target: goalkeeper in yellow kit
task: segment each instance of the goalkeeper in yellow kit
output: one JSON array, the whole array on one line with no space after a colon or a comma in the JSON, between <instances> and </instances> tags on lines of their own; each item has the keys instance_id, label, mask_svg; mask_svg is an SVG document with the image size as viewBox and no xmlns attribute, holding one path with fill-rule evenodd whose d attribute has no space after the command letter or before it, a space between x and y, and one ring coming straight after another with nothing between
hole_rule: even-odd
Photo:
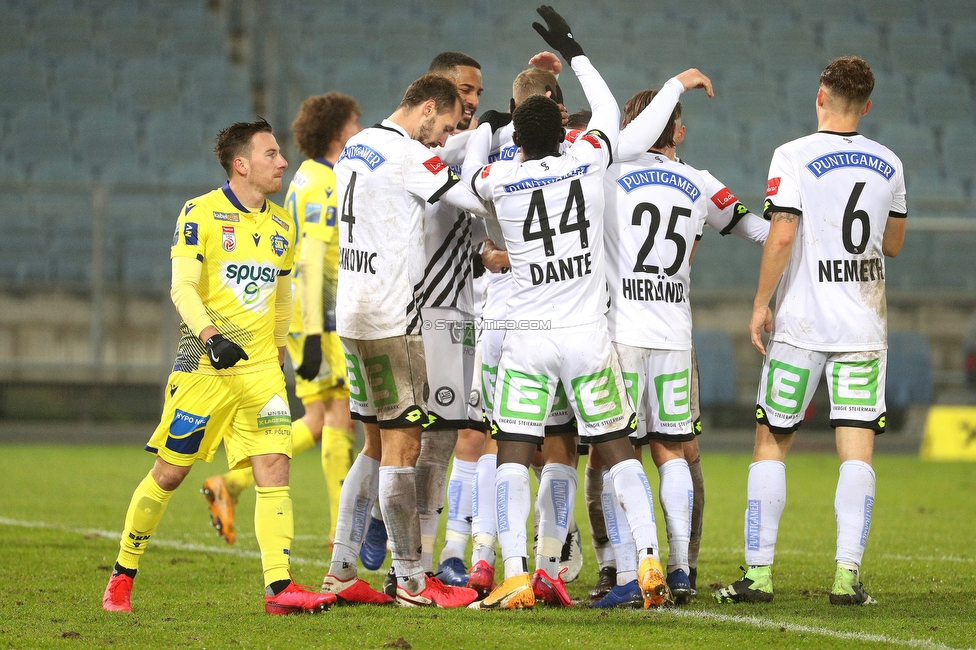
<instances>
[{"instance_id":1,"label":"goalkeeper in yellow kit","mask_svg":"<svg viewBox=\"0 0 976 650\"><path fill-rule=\"evenodd\" d=\"M305 99L292 126L296 144L306 158L289 186L285 205L299 226L296 272L292 281L295 309L287 342L288 353L295 366L297 395L304 405L306 415L292 423L293 454L300 454L322 440L321 456L330 502L330 542L334 538L341 485L352 463L354 440L353 423L350 417L345 358L335 330L335 301L338 270L337 208L336 181L332 169L348 138L363 129L358 122L361 112L353 97L335 92ZM210 503L212 524L231 545L235 542L234 506L240 493L255 482L250 467L207 478L202 491Z\"/></svg>"}]
</instances>

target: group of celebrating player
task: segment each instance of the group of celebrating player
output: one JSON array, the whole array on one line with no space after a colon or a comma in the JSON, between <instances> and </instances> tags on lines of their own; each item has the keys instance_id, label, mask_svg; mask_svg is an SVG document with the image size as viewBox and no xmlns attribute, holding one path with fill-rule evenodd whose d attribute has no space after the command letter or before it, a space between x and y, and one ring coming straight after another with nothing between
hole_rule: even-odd
<instances>
[{"instance_id":1,"label":"group of celebrating player","mask_svg":"<svg viewBox=\"0 0 976 650\"><path fill-rule=\"evenodd\" d=\"M822 372L827 378L841 467L836 496L837 569L829 600L835 604L873 604L858 576L874 501L873 436L884 431L886 351L884 259L902 248L906 210L903 167L893 152L855 132L875 83L868 65L856 56L836 59L824 70L816 99L819 132L779 147L772 157L763 219L751 213L713 176L679 161L675 153L684 136L679 95L699 87L712 97L711 81L694 68L628 100L623 111L560 15L545 5L534 28L575 72L592 110L582 128L568 128L557 79L562 63L548 51L537 55L514 81L510 113L491 111L474 120L483 83L477 60L454 51L439 55L387 120L362 130L355 100L335 92L307 99L292 126L304 161L289 187L286 212L265 198L280 189L286 164L266 122L238 123L220 133L216 150L229 182L183 206L173 241L173 300L182 318L180 346L160 424L147 446L157 461L130 501L119 557L103 598L103 608L127 612L138 563L173 493L197 459L210 460L223 439L231 471L203 484L217 531L233 544L233 506L243 488L256 485L254 530L264 566L266 611L275 614L323 610L338 602L503 609L572 605L564 584L580 572L579 532L574 520L579 452L588 453L584 490L600 575L589 606L656 608L694 598L705 493L696 438L700 428L690 305L690 266L705 224L765 246L750 329L753 343L765 356L757 402L757 431L745 517L746 575L713 595L722 603L772 600L771 565L785 494L785 456ZM333 557L319 593L294 584L287 566L293 530L287 459L319 441L331 500ZM650 484L637 454L646 445L658 470L668 541L667 566L662 566ZM287 344L306 416L291 423L281 368ZM528 573L529 466L537 470L535 573ZM357 559L375 570L384 561L388 536L393 563L383 592L357 577ZM434 574L434 537L446 498L448 508L447 540ZM363 426L366 445L353 461L352 414ZM504 579L495 581L495 543L501 550ZM463 561L469 537L473 544L469 573ZM767 352L760 332L772 332Z\"/></svg>"}]
</instances>

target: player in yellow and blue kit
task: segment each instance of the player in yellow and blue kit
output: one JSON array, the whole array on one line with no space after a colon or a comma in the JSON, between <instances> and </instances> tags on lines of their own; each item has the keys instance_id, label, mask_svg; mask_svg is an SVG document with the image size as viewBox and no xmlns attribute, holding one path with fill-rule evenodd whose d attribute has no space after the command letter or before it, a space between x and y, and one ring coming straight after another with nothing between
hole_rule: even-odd
<instances>
[{"instance_id":1,"label":"player in yellow and blue kit","mask_svg":"<svg viewBox=\"0 0 976 650\"><path fill-rule=\"evenodd\" d=\"M172 495L198 459L209 462L223 439L230 467L252 466L256 481L255 528L264 571L266 612L273 614L322 611L335 602L334 595L309 592L292 582L289 567L290 547L294 532L288 483L289 461L292 451L291 421L281 367L292 306L289 282L278 280L292 271L297 230L291 215L265 198L280 190L282 175L287 164L266 120L235 124L219 133L215 151L229 179L222 187L187 202L180 213L172 247L172 298L181 318L181 334L175 366L169 378L161 422L145 448L157 456L153 468L133 494L126 517L120 552L102 601L104 610L131 611L130 595L139 562L164 513Z\"/></svg>"},{"instance_id":2,"label":"player in yellow and blue kit","mask_svg":"<svg viewBox=\"0 0 976 650\"><path fill-rule=\"evenodd\" d=\"M331 521L330 540L334 538L341 486L352 463L354 431L349 412L345 359L335 329L335 300L338 270L337 201L335 176L331 169L349 137L363 129L358 122L361 112L353 97L335 92L305 99L292 126L297 146L308 159L302 163L288 189L286 206L299 227L295 254L296 272L291 276L295 307L287 342L288 353L296 367L296 394L305 407L305 416L292 422L293 454L300 454L322 440L322 465L329 493ZM213 524L228 543L234 544L234 507L240 493L255 482L250 467L207 478L202 491L210 503Z\"/></svg>"}]
</instances>

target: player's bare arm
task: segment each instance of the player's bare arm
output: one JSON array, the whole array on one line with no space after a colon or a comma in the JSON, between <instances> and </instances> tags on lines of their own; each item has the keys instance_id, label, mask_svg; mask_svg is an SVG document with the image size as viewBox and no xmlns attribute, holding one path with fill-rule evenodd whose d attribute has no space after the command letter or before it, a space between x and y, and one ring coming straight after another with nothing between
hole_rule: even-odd
<instances>
[{"instance_id":1,"label":"player's bare arm","mask_svg":"<svg viewBox=\"0 0 976 650\"><path fill-rule=\"evenodd\" d=\"M906 226L906 219L902 217L889 216L885 228L882 241L882 251L885 256L890 257L896 257L900 251L904 242Z\"/></svg>"},{"instance_id":2,"label":"player's bare arm","mask_svg":"<svg viewBox=\"0 0 976 650\"><path fill-rule=\"evenodd\" d=\"M791 254L800 215L788 212L772 212L770 216L770 231L763 250L758 283L749 329L752 343L761 354L766 354L761 334L764 330L768 334L771 329L772 313L769 307L769 302L781 278Z\"/></svg>"},{"instance_id":3,"label":"player's bare arm","mask_svg":"<svg viewBox=\"0 0 976 650\"><path fill-rule=\"evenodd\" d=\"M504 268L510 267L509 257L507 251L498 248L490 238L485 238L484 243L485 247L482 253L482 262L487 270L493 273L498 273Z\"/></svg>"}]
</instances>

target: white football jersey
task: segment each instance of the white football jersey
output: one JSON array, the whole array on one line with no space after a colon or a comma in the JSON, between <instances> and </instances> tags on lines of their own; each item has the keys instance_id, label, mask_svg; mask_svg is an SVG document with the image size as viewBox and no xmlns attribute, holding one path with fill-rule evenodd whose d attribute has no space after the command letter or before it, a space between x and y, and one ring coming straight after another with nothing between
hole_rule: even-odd
<instances>
[{"instance_id":1,"label":"white football jersey","mask_svg":"<svg viewBox=\"0 0 976 650\"><path fill-rule=\"evenodd\" d=\"M426 261L424 242L424 211L426 205L434 203L460 179L437 156L421 143L410 138L403 128L385 119L382 124L364 130L349 140L335 167L340 205L340 256L336 310L338 335L352 339L369 340L420 333L420 305Z\"/></svg>"},{"instance_id":2,"label":"white football jersey","mask_svg":"<svg viewBox=\"0 0 976 650\"><path fill-rule=\"evenodd\" d=\"M736 197L727 187L707 170L697 169L704 182L703 190L707 199L706 204L707 212L706 223L723 235L734 234L748 241L763 245L768 235L769 222L753 213L743 204Z\"/></svg>"},{"instance_id":3,"label":"white football jersey","mask_svg":"<svg viewBox=\"0 0 976 650\"><path fill-rule=\"evenodd\" d=\"M600 131L593 130L578 138L562 155L527 161L498 161L487 166L471 181L476 193L484 199L493 201L509 255L514 286L507 302L507 319L535 320L552 328L585 326L600 321L606 310L607 299L603 252L603 175L611 159L611 145Z\"/></svg>"},{"instance_id":4,"label":"white football jersey","mask_svg":"<svg viewBox=\"0 0 976 650\"><path fill-rule=\"evenodd\" d=\"M605 177L606 199L606 235L607 281L610 287L611 306L607 316L612 341L636 347L677 350L690 349L692 324L689 299L690 279L690 258L695 242L701 235L707 212L703 177L695 170L658 153L646 153L635 161L612 165Z\"/></svg>"},{"instance_id":5,"label":"white football jersey","mask_svg":"<svg viewBox=\"0 0 976 650\"><path fill-rule=\"evenodd\" d=\"M425 268L422 307L455 308L473 315L476 311L473 287L473 257L476 243L473 238L475 222L467 213L445 201L425 205L424 239L427 262ZM452 167L452 171L459 174L460 170Z\"/></svg>"},{"instance_id":6,"label":"white football jersey","mask_svg":"<svg viewBox=\"0 0 976 650\"><path fill-rule=\"evenodd\" d=\"M887 345L886 326L885 261L881 246L888 217L903 218L908 216L903 166L897 155L882 145L856 133L819 132L784 144L774 151L768 178L765 207L766 217L778 211L801 215L792 252L777 292L772 338L802 348L821 351L855 351L885 349Z\"/></svg>"}]
</instances>

